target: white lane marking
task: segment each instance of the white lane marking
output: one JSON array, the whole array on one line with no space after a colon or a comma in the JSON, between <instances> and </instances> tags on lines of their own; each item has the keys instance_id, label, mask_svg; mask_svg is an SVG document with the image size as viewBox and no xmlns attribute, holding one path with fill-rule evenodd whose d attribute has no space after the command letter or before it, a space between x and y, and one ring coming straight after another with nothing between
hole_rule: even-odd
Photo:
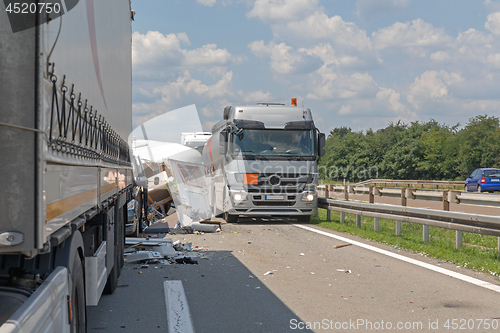
<instances>
[{"instance_id":1,"label":"white lane marking","mask_svg":"<svg viewBox=\"0 0 500 333\"><path fill-rule=\"evenodd\" d=\"M410 263L436 272L450 276L466 282L468 282L500 293L500 286L484 281L459 273L450 270L417 260L398 254L356 241L340 236L335 235L324 231L301 225L293 224L294 226L317 233L322 235L340 240L344 242L347 242L360 247L385 255Z\"/></svg>"},{"instance_id":2,"label":"white lane marking","mask_svg":"<svg viewBox=\"0 0 500 333\"><path fill-rule=\"evenodd\" d=\"M192 320L187 301L182 283L182 281L164 281L164 290L167 314L168 328L169 333L194 333L194 330Z\"/></svg>"}]
</instances>

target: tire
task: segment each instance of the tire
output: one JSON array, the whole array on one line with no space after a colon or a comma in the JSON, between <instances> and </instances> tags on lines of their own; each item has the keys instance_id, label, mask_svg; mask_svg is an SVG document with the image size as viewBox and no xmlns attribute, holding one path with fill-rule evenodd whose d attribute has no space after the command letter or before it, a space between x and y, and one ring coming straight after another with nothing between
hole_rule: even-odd
<instances>
[{"instance_id":1,"label":"tire","mask_svg":"<svg viewBox=\"0 0 500 333\"><path fill-rule=\"evenodd\" d=\"M307 223L310 222L311 215L299 215L296 217L297 221L298 222L303 223Z\"/></svg>"},{"instance_id":2,"label":"tire","mask_svg":"<svg viewBox=\"0 0 500 333\"><path fill-rule=\"evenodd\" d=\"M121 267L123 266L124 240L124 225L123 214L118 214L118 217L115 222L115 234L114 257L114 265L109 275L105 286L102 294L112 294L116 289L118 281L117 282L118 278L121 273ZM118 210L123 211L123 207ZM126 208L126 204L124 207Z\"/></svg>"},{"instance_id":3,"label":"tire","mask_svg":"<svg viewBox=\"0 0 500 333\"><path fill-rule=\"evenodd\" d=\"M223 217L224 215L224 220L228 223L236 223L238 220L238 215L234 215L227 213L229 212L224 212Z\"/></svg>"},{"instance_id":4,"label":"tire","mask_svg":"<svg viewBox=\"0 0 500 333\"><path fill-rule=\"evenodd\" d=\"M479 193L483 193L482 188L481 190L481 186L482 185L478 184L477 191Z\"/></svg>"},{"instance_id":5,"label":"tire","mask_svg":"<svg viewBox=\"0 0 500 333\"><path fill-rule=\"evenodd\" d=\"M86 327L86 307L85 294L84 279L83 264L80 259L80 256L76 252L71 273L72 284L71 299L71 306L73 315L73 319L71 323L71 333L83 333L87 332Z\"/></svg>"},{"instance_id":6,"label":"tire","mask_svg":"<svg viewBox=\"0 0 500 333\"><path fill-rule=\"evenodd\" d=\"M468 186L466 183L464 186L464 192L469 192Z\"/></svg>"}]
</instances>

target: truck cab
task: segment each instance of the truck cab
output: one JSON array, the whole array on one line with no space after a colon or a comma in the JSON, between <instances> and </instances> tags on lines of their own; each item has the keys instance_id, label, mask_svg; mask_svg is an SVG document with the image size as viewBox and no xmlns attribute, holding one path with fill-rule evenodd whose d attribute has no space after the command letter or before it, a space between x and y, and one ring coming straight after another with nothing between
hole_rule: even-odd
<instances>
[{"instance_id":1,"label":"truck cab","mask_svg":"<svg viewBox=\"0 0 500 333\"><path fill-rule=\"evenodd\" d=\"M229 106L224 109L223 119L212 128L212 137L207 143L203 152L206 176L210 190L209 199L214 215L223 214L227 222L236 222L239 216L282 217L291 217L301 221L308 221L317 211L317 188L318 180L317 163L319 156L324 154L324 135L315 127L311 110L307 108L274 103L264 103L256 105Z\"/></svg>"}]
</instances>

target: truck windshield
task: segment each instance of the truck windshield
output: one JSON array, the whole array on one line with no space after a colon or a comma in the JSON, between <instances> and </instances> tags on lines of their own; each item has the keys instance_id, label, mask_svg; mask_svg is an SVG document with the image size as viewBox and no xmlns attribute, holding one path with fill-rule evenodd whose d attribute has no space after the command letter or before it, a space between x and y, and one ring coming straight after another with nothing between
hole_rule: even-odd
<instances>
[{"instance_id":1,"label":"truck windshield","mask_svg":"<svg viewBox=\"0 0 500 333\"><path fill-rule=\"evenodd\" d=\"M314 134L313 130L273 130L269 129L263 130L243 129L239 135L234 134L232 137L232 150L233 154L251 155L280 156L315 156Z\"/></svg>"}]
</instances>

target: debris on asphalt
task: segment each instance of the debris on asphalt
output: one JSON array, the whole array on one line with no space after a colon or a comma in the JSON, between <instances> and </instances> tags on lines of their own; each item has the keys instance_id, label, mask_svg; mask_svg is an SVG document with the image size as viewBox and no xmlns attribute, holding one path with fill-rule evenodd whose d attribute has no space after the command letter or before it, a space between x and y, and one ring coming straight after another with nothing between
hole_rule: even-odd
<instances>
[{"instance_id":1,"label":"debris on asphalt","mask_svg":"<svg viewBox=\"0 0 500 333\"><path fill-rule=\"evenodd\" d=\"M218 224L209 224L207 220L207 222L200 223L202 222L193 222L190 226L194 231L205 232L215 233L219 229L220 231L220 226L219 228Z\"/></svg>"},{"instance_id":2,"label":"debris on asphalt","mask_svg":"<svg viewBox=\"0 0 500 333\"><path fill-rule=\"evenodd\" d=\"M352 245L351 243L346 243L344 244L335 245L332 247L336 248L340 248Z\"/></svg>"},{"instance_id":3,"label":"debris on asphalt","mask_svg":"<svg viewBox=\"0 0 500 333\"><path fill-rule=\"evenodd\" d=\"M176 263L181 264L196 264L197 266L198 262L197 261L187 257L182 257L184 258L179 258L175 259Z\"/></svg>"},{"instance_id":4,"label":"debris on asphalt","mask_svg":"<svg viewBox=\"0 0 500 333\"><path fill-rule=\"evenodd\" d=\"M304 253L300 253L300 256L304 256L305 254Z\"/></svg>"},{"instance_id":5,"label":"debris on asphalt","mask_svg":"<svg viewBox=\"0 0 500 333\"><path fill-rule=\"evenodd\" d=\"M198 261L192 258L208 259L207 254L208 248L194 247L193 248L192 243L183 243L179 240L174 243L168 238L155 239L147 238L126 238L125 258L125 262L130 263L136 263L141 264L140 268L148 268L150 264L170 265L173 264L198 264Z\"/></svg>"},{"instance_id":6,"label":"debris on asphalt","mask_svg":"<svg viewBox=\"0 0 500 333\"><path fill-rule=\"evenodd\" d=\"M274 271L269 271L263 274L265 276L270 275L274 273Z\"/></svg>"},{"instance_id":7,"label":"debris on asphalt","mask_svg":"<svg viewBox=\"0 0 500 333\"><path fill-rule=\"evenodd\" d=\"M351 273L351 270L337 269L338 273L339 272Z\"/></svg>"}]
</instances>

